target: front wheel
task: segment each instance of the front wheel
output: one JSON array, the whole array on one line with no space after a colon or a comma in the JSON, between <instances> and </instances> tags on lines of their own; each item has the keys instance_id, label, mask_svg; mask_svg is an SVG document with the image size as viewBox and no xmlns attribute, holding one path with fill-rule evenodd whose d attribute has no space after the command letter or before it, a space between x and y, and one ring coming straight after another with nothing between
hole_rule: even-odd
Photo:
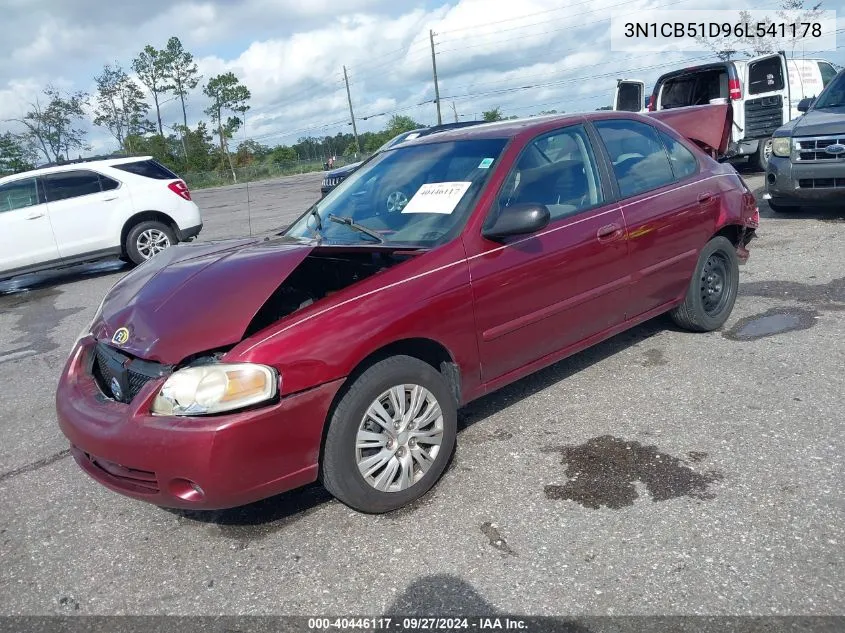
<instances>
[{"instance_id":1,"label":"front wheel","mask_svg":"<svg viewBox=\"0 0 845 633\"><path fill-rule=\"evenodd\" d=\"M718 329L726 322L732 311L738 291L739 281L739 263L735 247L728 239L722 236L718 236L711 239L702 250L683 303L670 312L670 316L676 324L685 329L698 332L712 331Z\"/></svg>"},{"instance_id":2,"label":"front wheel","mask_svg":"<svg viewBox=\"0 0 845 633\"><path fill-rule=\"evenodd\" d=\"M327 490L341 502L358 511L368 513L383 513L397 509L413 502L428 492L443 474L455 445L457 428L457 408L454 396L444 376L429 364L410 356L395 356L375 364L360 375L341 399L330 418L321 468L322 481Z\"/></svg>"},{"instance_id":3,"label":"front wheel","mask_svg":"<svg viewBox=\"0 0 845 633\"><path fill-rule=\"evenodd\" d=\"M128 232L124 248L126 255L134 264L138 265L148 260L156 254L177 243L177 239L173 230L162 222L154 221L145 221L136 225Z\"/></svg>"}]
</instances>

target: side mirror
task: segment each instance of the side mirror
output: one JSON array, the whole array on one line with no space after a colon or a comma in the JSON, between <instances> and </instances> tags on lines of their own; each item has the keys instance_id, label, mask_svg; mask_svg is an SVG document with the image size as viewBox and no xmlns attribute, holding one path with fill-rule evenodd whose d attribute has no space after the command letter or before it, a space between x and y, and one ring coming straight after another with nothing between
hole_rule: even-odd
<instances>
[{"instance_id":1,"label":"side mirror","mask_svg":"<svg viewBox=\"0 0 845 633\"><path fill-rule=\"evenodd\" d=\"M812 104L815 100L814 98L805 98L800 100L797 106L797 109L799 112L806 113L809 109Z\"/></svg>"},{"instance_id":2,"label":"side mirror","mask_svg":"<svg viewBox=\"0 0 845 633\"><path fill-rule=\"evenodd\" d=\"M509 236L522 235L533 233L547 226L550 221L550 212L545 205L533 203L524 203L503 208L491 227L484 230L482 234L485 238L497 241Z\"/></svg>"}]
</instances>

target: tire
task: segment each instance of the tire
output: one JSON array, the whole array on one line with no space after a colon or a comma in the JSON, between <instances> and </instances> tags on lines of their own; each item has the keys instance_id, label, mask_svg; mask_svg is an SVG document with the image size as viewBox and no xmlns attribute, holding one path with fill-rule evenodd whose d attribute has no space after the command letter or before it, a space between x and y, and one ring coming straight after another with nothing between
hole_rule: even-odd
<instances>
[{"instance_id":1,"label":"tire","mask_svg":"<svg viewBox=\"0 0 845 633\"><path fill-rule=\"evenodd\" d=\"M734 245L726 237L718 236L711 239L702 250L683 303L668 313L673 321L679 326L690 331L699 332L706 332L719 329L730 316L737 296L739 283L739 262ZM721 288L717 293L716 288Z\"/></svg>"},{"instance_id":2,"label":"tire","mask_svg":"<svg viewBox=\"0 0 845 633\"><path fill-rule=\"evenodd\" d=\"M765 172L771 155L772 139L760 139L756 152L750 157L749 162L752 168L756 170L756 171Z\"/></svg>"},{"instance_id":3,"label":"tire","mask_svg":"<svg viewBox=\"0 0 845 633\"><path fill-rule=\"evenodd\" d=\"M143 221L132 227L127 235L124 247L125 254L134 265L139 265L162 250L177 243L177 238L172 228L160 221ZM151 245L148 251L143 245L148 242L157 235L162 236L161 240L166 240L166 246L157 250L155 246Z\"/></svg>"},{"instance_id":4,"label":"tire","mask_svg":"<svg viewBox=\"0 0 845 633\"><path fill-rule=\"evenodd\" d=\"M378 362L357 377L338 403L330 417L321 467L321 480L326 489L341 502L359 512L375 514L392 511L412 503L426 494L440 478L447 466L455 446L457 429L457 407L453 393L443 375L427 363L409 356L394 356ZM425 398L418 408L419 416L403 422L418 420L422 425L412 428L403 426L389 434L367 412L378 401L389 418L395 421L389 390L400 385L424 388L417 393ZM358 447L359 431L367 434L368 447ZM439 446L435 446L436 439L424 439L425 435L434 436L440 430ZM425 470L422 464L433 452L434 456ZM436 415L432 400L439 406L441 416ZM435 413L429 420L424 414Z\"/></svg>"},{"instance_id":5,"label":"tire","mask_svg":"<svg viewBox=\"0 0 845 633\"><path fill-rule=\"evenodd\" d=\"M769 200L768 204L771 210L777 213L796 213L800 211L799 207L791 205L782 205Z\"/></svg>"}]
</instances>

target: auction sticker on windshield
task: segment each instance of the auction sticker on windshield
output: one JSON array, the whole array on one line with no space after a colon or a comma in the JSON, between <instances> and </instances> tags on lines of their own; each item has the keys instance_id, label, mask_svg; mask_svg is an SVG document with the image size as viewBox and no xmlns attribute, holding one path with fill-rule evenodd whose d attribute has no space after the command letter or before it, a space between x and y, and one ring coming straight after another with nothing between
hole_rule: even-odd
<instances>
[{"instance_id":1,"label":"auction sticker on windshield","mask_svg":"<svg viewBox=\"0 0 845 633\"><path fill-rule=\"evenodd\" d=\"M401 213L428 213L451 214L472 183L462 182L451 182L429 183L422 185L403 209Z\"/></svg>"}]
</instances>

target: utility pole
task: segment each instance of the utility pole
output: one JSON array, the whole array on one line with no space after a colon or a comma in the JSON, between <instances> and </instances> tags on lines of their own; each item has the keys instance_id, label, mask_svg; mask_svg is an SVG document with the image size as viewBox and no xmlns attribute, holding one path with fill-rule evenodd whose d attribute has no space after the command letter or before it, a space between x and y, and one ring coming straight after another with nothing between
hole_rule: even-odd
<instances>
[{"instance_id":1,"label":"utility pole","mask_svg":"<svg viewBox=\"0 0 845 633\"><path fill-rule=\"evenodd\" d=\"M441 109L438 80L437 76L436 57L434 41L434 34L433 30L430 30L430 36L432 59L433 73L435 93L435 100L437 107L437 121L438 125L442 124Z\"/></svg>"},{"instance_id":2,"label":"utility pole","mask_svg":"<svg viewBox=\"0 0 845 633\"><path fill-rule=\"evenodd\" d=\"M347 70L344 64L343 69L349 108L354 137L355 137L356 150L356 154L361 151L357 132L357 128L354 115L348 79Z\"/></svg>"},{"instance_id":3,"label":"utility pole","mask_svg":"<svg viewBox=\"0 0 845 633\"><path fill-rule=\"evenodd\" d=\"M452 107L454 115L454 121L457 123L459 121L459 117L456 108L455 103L456 102L452 101Z\"/></svg>"}]
</instances>

